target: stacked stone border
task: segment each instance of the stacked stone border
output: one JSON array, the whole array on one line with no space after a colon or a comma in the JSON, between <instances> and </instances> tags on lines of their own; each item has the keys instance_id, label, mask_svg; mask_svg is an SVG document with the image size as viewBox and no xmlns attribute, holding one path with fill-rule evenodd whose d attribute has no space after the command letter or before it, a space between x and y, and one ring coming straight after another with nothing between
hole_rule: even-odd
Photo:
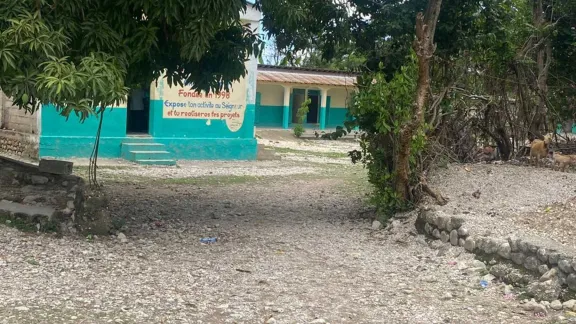
<instances>
[{"instance_id":1,"label":"stacked stone border","mask_svg":"<svg viewBox=\"0 0 576 324\"><path fill-rule=\"evenodd\" d=\"M510 237L506 239L494 238L473 233L468 230L462 217L447 215L429 208L421 208L416 221L416 228L430 237L455 246L461 246L467 251L475 254L481 258L488 258L502 261L502 264L497 264L490 269L491 274L506 282L521 285L528 285L528 289L540 290L544 292L538 299L548 301L559 299L562 294L564 299L574 298L576 294L576 256L568 255L556 250L541 246L527 238ZM503 266L503 263L514 264L520 269ZM568 294L559 292L561 288L567 288Z\"/></svg>"},{"instance_id":2,"label":"stacked stone border","mask_svg":"<svg viewBox=\"0 0 576 324\"><path fill-rule=\"evenodd\" d=\"M60 205L55 207L51 215L45 215L29 214L24 200L20 211L15 212L11 210L0 210L0 219L6 219L8 223L17 222L29 227L45 232L53 231L62 234L71 234L80 233L84 235L93 234L103 235L108 234L113 230L112 222L108 208L108 199L102 190L91 190L85 183L84 179L75 175L60 175L41 171L37 165L0 155L0 179L4 178L4 182L11 179L12 185L23 186L29 185L42 187L51 186L63 189L67 196L59 197ZM14 206L12 201L5 202Z\"/></svg>"}]
</instances>

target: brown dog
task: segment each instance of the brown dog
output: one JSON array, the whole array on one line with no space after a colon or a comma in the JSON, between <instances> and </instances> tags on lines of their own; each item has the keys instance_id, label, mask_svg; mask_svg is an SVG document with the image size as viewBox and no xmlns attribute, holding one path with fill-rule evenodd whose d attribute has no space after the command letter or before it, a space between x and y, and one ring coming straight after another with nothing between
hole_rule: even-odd
<instances>
[{"instance_id":1,"label":"brown dog","mask_svg":"<svg viewBox=\"0 0 576 324\"><path fill-rule=\"evenodd\" d=\"M530 155L530 160L534 159L535 167L539 167L540 163L540 159L545 158L548 156L548 147L551 141L551 137L547 135L546 135L543 140L538 139L534 139L531 144Z\"/></svg>"},{"instance_id":2,"label":"brown dog","mask_svg":"<svg viewBox=\"0 0 576 324\"><path fill-rule=\"evenodd\" d=\"M556 170L560 170L565 173L567 167L576 164L576 155L564 155L558 152L554 152L552 153L553 165L553 169Z\"/></svg>"}]
</instances>

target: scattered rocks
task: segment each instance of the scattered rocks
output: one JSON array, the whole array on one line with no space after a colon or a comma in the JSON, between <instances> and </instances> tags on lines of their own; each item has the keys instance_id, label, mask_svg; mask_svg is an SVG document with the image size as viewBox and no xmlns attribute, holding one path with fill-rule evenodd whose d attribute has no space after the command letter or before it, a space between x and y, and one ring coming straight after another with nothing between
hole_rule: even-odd
<instances>
[{"instance_id":1,"label":"scattered rocks","mask_svg":"<svg viewBox=\"0 0 576 324\"><path fill-rule=\"evenodd\" d=\"M310 324L323 324L328 322L325 319L319 318L320 319L316 319L310 322Z\"/></svg>"},{"instance_id":2,"label":"scattered rocks","mask_svg":"<svg viewBox=\"0 0 576 324\"><path fill-rule=\"evenodd\" d=\"M496 264L490 268L490 273L495 276L499 278L505 278L511 271L511 270L507 265L503 264Z\"/></svg>"},{"instance_id":3,"label":"scattered rocks","mask_svg":"<svg viewBox=\"0 0 576 324\"><path fill-rule=\"evenodd\" d=\"M481 279L481 280L485 280L486 282L490 282L494 280L497 277L491 274L486 274L488 275L484 275Z\"/></svg>"},{"instance_id":4,"label":"scattered rocks","mask_svg":"<svg viewBox=\"0 0 576 324\"><path fill-rule=\"evenodd\" d=\"M440 216L436 217L436 226L439 230L443 230L446 229L446 225L449 220L450 219L446 216Z\"/></svg>"},{"instance_id":5,"label":"scattered rocks","mask_svg":"<svg viewBox=\"0 0 576 324\"><path fill-rule=\"evenodd\" d=\"M547 263L548 261L548 254L546 249L544 248L539 248L537 251L537 256L540 261L544 263Z\"/></svg>"},{"instance_id":6,"label":"scattered rocks","mask_svg":"<svg viewBox=\"0 0 576 324\"><path fill-rule=\"evenodd\" d=\"M548 312L545 306L538 304L533 308L533 312L536 314L542 314L546 316L548 313Z\"/></svg>"},{"instance_id":7,"label":"scattered rocks","mask_svg":"<svg viewBox=\"0 0 576 324\"><path fill-rule=\"evenodd\" d=\"M552 301L558 299L561 292L561 286L557 280L549 280L544 282L535 282L527 286L526 291L529 295L533 296L535 299L545 301Z\"/></svg>"},{"instance_id":8,"label":"scattered rocks","mask_svg":"<svg viewBox=\"0 0 576 324\"><path fill-rule=\"evenodd\" d=\"M26 196L22 201L23 204L34 204L40 201L45 199L41 196L36 195L32 195L30 196Z\"/></svg>"},{"instance_id":9,"label":"scattered rocks","mask_svg":"<svg viewBox=\"0 0 576 324\"><path fill-rule=\"evenodd\" d=\"M471 266L471 268L482 270L486 269L486 264L479 260L473 260Z\"/></svg>"},{"instance_id":10,"label":"scattered rocks","mask_svg":"<svg viewBox=\"0 0 576 324\"><path fill-rule=\"evenodd\" d=\"M450 293L448 292L446 293L441 296L441 300L449 300L453 298L453 295Z\"/></svg>"},{"instance_id":11,"label":"scattered rocks","mask_svg":"<svg viewBox=\"0 0 576 324\"><path fill-rule=\"evenodd\" d=\"M117 237L120 242L123 243L127 243L128 241L128 240L125 234L123 233L118 233Z\"/></svg>"},{"instance_id":12,"label":"scattered rocks","mask_svg":"<svg viewBox=\"0 0 576 324\"><path fill-rule=\"evenodd\" d=\"M549 270L548 265L544 264L542 264L538 267L538 271L540 275L546 274L548 270Z\"/></svg>"},{"instance_id":13,"label":"scattered rocks","mask_svg":"<svg viewBox=\"0 0 576 324\"><path fill-rule=\"evenodd\" d=\"M441 241L435 240L431 240L429 243L429 247L434 250L438 250L443 248L446 246Z\"/></svg>"},{"instance_id":14,"label":"scattered rocks","mask_svg":"<svg viewBox=\"0 0 576 324\"><path fill-rule=\"evenodd\" d=\"M450 236L447 231L442 231L440 234L440 240L444 243L448 243L450 240Z\"/></svg>"},{"instance_id":15,"label":"scattered rocks","mask_svg":"<svg viewBox=\"0 0 576 324\"><path fill-rule=\"evenodd\" d=\"M459 239L457 230L453 230L450 232L450 236L449 239L451 244L455 246L459 245L458 244L458 241Z\"/></svg>"},{"instance_id":16,"label":"scattered rocks","mask_svg":"<svg viewBox=\"0 0 576 324\"><path fill-rule=\"evenodd\" d=\"M569 274L573 272L573 269L569 260L565 259L561 259L558 263L558 268L564 272Z\"/></svg>"},{"instance_id":17,"label":"scattered rocks","mask_svg":"<svg viewBox=\"0 0 576 324\"><path fill-rule=\"evenodd\" d=\"M30 178L31 183L35 185L43 185L48 183L49 181L49 179L47 177L38 175L32 175Z\"/></svg>"},{"instance_id":18,"label":"scattered rocks","mask_svg":"<svg viewBox=\"0 0 576 324\"><path fill-rule=\"evenodd\" d=\"M511 253L511 249L509 243L506 242L501 244L500 245L498 248L498 255L506 259L510 259Z\"/></svg>"},{"instance_id":19,"label":"scattered rocks","mask_svg":"<svg viewBox=\"0 0 576 324\"><path fill-rule=\"evenodd\" d=\"M560 257L560 253L556 252L551 252L548 256L548 262L552 265L557 265L559 261Z\"/></svg>"},{"instance_id":20,"label":"scattered rocks","mask_svg":"<svg viewBox=\"0 0 576 324\"><path fill-rule=\"evenodd\" d=\"M27 307L23 306L19 306L14 308L18 311L27 311L30 309Z\"/></svg>"},{"instance_id":21,"label":"scattered rocks","mask_svg":"<svg viewBox=\"0 0 576 324\"><path fill-rule=\"evenodd\" d=\"M460 229L464 223L464 219L460 217L451 217L451 223L454 229ZM462 230L464 231L463 233L467 234L467 230L465 229ZM465 236L467 235L462 234L458 234L460 235Z\"/></svg>"},{"instance_id":22,"label":"scattered rocks","mask_svg":"<svg viewBox=\"0 0 576 324\"><path fill-rule=\"evenodd\" d=\"M516 269L513 269L509 272L508 272L504 278L505 281L516 285L524 285L530 282L529 278Z\"/></svg>"},{"instance_id":23,"label":"scattered rocks","mask_svg":"<svg viewBox=\"0 0 576 324\"><path fill-rule=\"evenodd\" d=\"M519 251L518 244L518 239L517 239L513 237L509 237L508 240L509 246L510 244L511 252L517 252Z\"/></svg>"},{"instance_id":24,"label":"scattered rocks","mask_svg":"<svg viewBox=\"0 0 576 324\"><path fill-rule=\"evenodd\" d=\"M523 264L525 268L529 270L534 271L538 270L538 268L540 264L537 258L533 256L530 256L525 259Z\"/></svg>"},{"instance_id":25,"label":"scattered rocks","mask_svg":"<svg viewBox=\"0 0 576 324\"><path fill-rule=\"evenodd\" d=\"M493 254L497 252L498 250L499 245L497 241L493 239L487 238L486 240L486 244L485 244L483 249L486 254Z\"/></svg>"},{"instance_id":26,"label":"scattered rocks","mask_svg":"<svg viewBox=\"0 0 576 324\"><path fill-rule=\"evenodd\" d=\"M469 233L468 229L467 229L464 227L460 227L457 232L458 235L464 238L468 237Z\"/></svg>"},{"instance_id":27,"label":"scattered rocks","mask_svg":"<svg viewBox=\"0 0 576 324\"><path fill-rule=\"evenodd\" d=\"M473 238L472 237L468 237L465 241L464 246L465 250L470 251L468 252L473 252L475 248L475 242Z\"/></svg>"},{"instance_id":28,"label":"scattered rocks","mask_svg":"<svg viewBox=\"0 0 576 324\"><path fill-rule=\"evenodd\" d=\"M535 313L541 313L547 315L548 312L547 311L545 306L538 303L532 300L520 305L523 310L527 311L531 311Z\"/></svg>"},{"instance_id":29,"label":"scattered rocks","mask_svg":"<svg viewBox=\"0 0 576 324\"><path fill-rule=\"evenodd\" d=\"M515 253L511 253L510 257L513 262L518 265L522 265L523 264L526 257L522 252L517 252Z\"/></svg>"},{"instance_id":30,"label":"scattered rocks","mask_svg":"<svg viewBox=\"0 0 576 324\"><path fill-rule=\"evenodd\" d=\"M539 281L542 282L550 280L556 278L558 271L558 269L557 268L553 268L549 270L540 277Z\"/></svg>"},{"instance_id":31,"label":"scattered rocks","mask_svg":"<svg viewBox=\"0 0 576 324\"><path fill-rule=\"evenodd\" d=\"M562 310L563 306L560 300L555 300L550 303L550 308L554 310Z\"/></svg>"},{"instance_id":32,"label":"scattered rocks","mask_svg":"<svg viewBox=\"0 0 576 324\"><path fill-rule=\"evenodd\" d=\"M465 246L465 239L461 238L459 238L458 241L458 246L463 247Z\"/></svg>"},{"instance_id":33,"label":"scattered rocks","mask_svg":"<svg viewBox=\"0 0 576 324\"><path fill-rule=\"evenodd\" d=\"M567 301L566 301L562 304L563 308L563 309L568 310L574 310L574 308L576 305L576 300L572 299L571 299Z\"/></svg>"},{"instance_id":34,"label":"scattered rocks","mask_svg":"<svg viewBox=\"0 0 576 324\"><path fill-rule=\"evenodd\" d=\"M379 230L382 226L381 222L377 220L374 220L372 223L372 227L371 225L372 230Z\"/></svg>"},{"instance_id":35,"label":"scattered rocks","mask_svg":"<svg viewBox=\"0 0 576 324\"><path fill-rule=\"evenodd\" d=\"M576 290L576 274L575 274L571 273L573 274L568 275L565 280L568 287L574 290Z\"/></svg>"}]
</instances>

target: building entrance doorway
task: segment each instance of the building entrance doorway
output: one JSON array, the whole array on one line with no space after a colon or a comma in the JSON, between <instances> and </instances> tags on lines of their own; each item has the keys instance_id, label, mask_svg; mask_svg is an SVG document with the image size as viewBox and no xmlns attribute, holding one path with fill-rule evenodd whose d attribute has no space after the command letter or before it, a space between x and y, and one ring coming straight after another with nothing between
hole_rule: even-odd
<instances>
[{"instance_id":1,"label":"building entrance doorway","mask_svg":"<svg viewBox=\"0 0 576 324\"><path fill-rule=\"evenodd\" d=\"M317 124L319 121L319 95L314 94L310 94L308 97L311 101L308 107L309 107L309 111L307 115L307 120L305 121L309 124Z\"/></svg>"},{"instance_id":2,"label":"building entrance doorway","mask_svg":"<svg viewBox=\"0 0 576 324\"><path fill-rule=\"evenodd\" d=\"M140 88L132 89L128 97L127 112L127 133L132 134L148 134L149 130L150 102L150 90L149 86L144 88Z\"/></svg>"}]
</instances>

